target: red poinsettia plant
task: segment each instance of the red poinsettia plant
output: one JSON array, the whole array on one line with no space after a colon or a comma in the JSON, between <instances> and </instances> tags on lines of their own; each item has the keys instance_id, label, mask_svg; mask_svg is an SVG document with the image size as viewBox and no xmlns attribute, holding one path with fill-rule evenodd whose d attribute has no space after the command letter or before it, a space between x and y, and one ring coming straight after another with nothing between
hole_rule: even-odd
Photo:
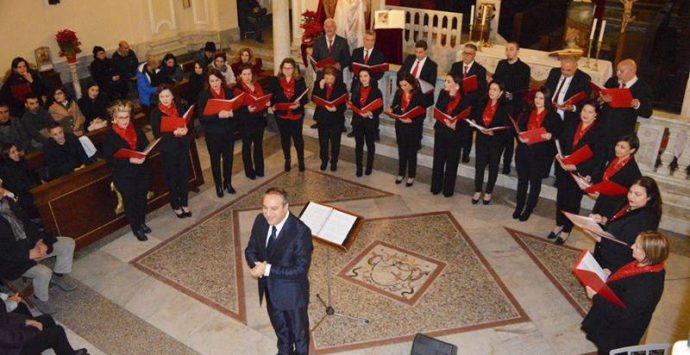
<instances>
[{"instance_id":1,"label":"red poinsettia plant","mask_svg":"<svg viewBox=\"0 0 690 355\"><path fill-rule=\"evenodd\" d=\"M304 44L312 44L315 39L323 32L322 26L317 19L317 14L315 11L311 11L307 10L302 15L302 19L300 27L304 30L302 40Z\"/></svg>"},{"instance_id":2,"label":"red poinsettia plant","mask_svg":"<svg viewBox=\"0 0 690 355\"><path fill-rule=\"evenodd\" d=\"M81 49L79 47L81 44L75 32L71 30L67 29L63 29L55 35L56 40L60 49L59 56L64 57L62 56L69 58L67 59L76 58L77 53L81 53Z\"/></svg>"}]
</instances>

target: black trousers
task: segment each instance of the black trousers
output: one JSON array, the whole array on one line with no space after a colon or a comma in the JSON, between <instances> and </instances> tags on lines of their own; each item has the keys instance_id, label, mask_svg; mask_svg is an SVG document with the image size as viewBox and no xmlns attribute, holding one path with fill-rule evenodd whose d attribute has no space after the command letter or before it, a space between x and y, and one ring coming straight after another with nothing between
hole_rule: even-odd
<instances>
[{"instance_id":1,"label":"black trousers","mask_svg":"<svg viewBox=\"0 0 690 355\"><path fill-rule=\"evenodd\" d=\"M177 209L188 206L188 190L189 168L189 157L188 150L177 149L170 151L161 151L161 161L166 183L170 194L170 204L172 209Z\"/></svg>"},{"instance_id":2,"label":"black trousers","mask_svg":"<svg viewBox=\"0 0 690 355\"><path fill-rule=\"evenodd\" d=\"M205 137L206 143L210 158L212 173L215 185L231 184L232 177L233 155L234 140L233 133L206 132ZM221 168L221 158L222 160L222 171ZM227 132L231 132L229 129Z\"/></svg>"},{"instance_id":3,"label":"black trousers","mask_svg":"<svg viewBox=\"0 0 690 355\"><path fill-rule=\"evenodd\" d=\"M563 226L563 231L569 233L573 227L573 223L562 214L561 211L565 211L579 215L581 202L584 193L578 186L568 172L564 171L559 165L555 167L557 182L557 197L556 222L557 226Z\"/></svg>"},{"instance_id":4,"label":"black trousers","mask_svg":"<svg viewBox=\"0 0 690 355\"><path fill-rule=\"evenodd\" d=\"M411 144L408 142L403 141L398 143L399 166L398 175L403 177L406 176L409 178L416 178L417 160L418 144Z\"/></svg>"},{"instance_id":5,"label":"black trousers","mask_svg":"<svg viewBox=\"0 0 690 355\"><path fill-rule=\"evenodd\" d=\"M264 172L263 141L264 129L262 126L261 128L256 128L251 130L241 131L242 145L242 156L245 173L248 177L255 174L263 176Z\"/></svg>"},{"instance_id":6,"label":"black trousers","mask_svg":"<svg viewBox=\"0 0 690 355\"><path fill-rule=\"evenodd\" d=\"M474 181L475 187L475 192L480 192L484 191L489 194L493 192L498 175L501 150L500 141L497 139L492 139L476 144L475 171L475 177ZM482 190L485 170L488 164L489 174L485 190Z\"/></svg>"},{"instance_id":7,"label":"black trousers","mask_svg":"<svg viewBox=\"0 0 690 355\"><path fill-rule=\"evenodd\" d=\"M43 324L43 330L39 332L25 343L21 350L20 355L40 355L42 351L52 348L57 355L73 355L75 351L71 346L67 338L64 328L61 326L56 324L52 317L48 315L42 315L33 319Z\"/></svg>"},{"instance_id":8,"label":"black trousers","mask_svg":"<svg viewBox=\"0 0 690 355\"><path fill-rule=\"evenodd\" d=\"M146 208L147 204L147 200L146 196L149 188L149 175L147 170L146 172L133 177L119 177L113 176L113 183L122 196L124 208L124 212L130 225L131 231L136 231L140 230L145 221Z\"/></svg>"},{"instance_id":9,"label":"black trousers","mask_svg":"<svg viewBox=\"0 0 690 355\"><path fill-rule=\"evenodd\" d=\"M461 147L462 157L469 159L470 151L471 153L473 143L474 129L464 122L460 122L457 126L457 130L458 129L462 138L461 142Z\"/></svg>"},{"instance_id":10,"label":"black trousers","mask_svg":"<svg viewBox=\"0 0 690 355\"><path fill-rule=\"evenodd\" d=\"M367 155L367 161L366 165L367 169L372 169L375 155L375 141L378 134L378 122L369 124L361 122L353 124L353 130L355 141L355 158L357 167L361 168L363 164L363 154L364 146L366 143Z\"/></svg>"},{"instance_id":11,"label":"black trousers","mask_svg":"<svg viewBox=\"0 0 690 355\"><path fill-rule=\"evenodd\" d=\"M431 192L435 194L443 192L444 196L453 196L454 190L457 174L457 170L460 158L461 148L462 142L459 137L441 133L437 130L435 133L432 171Z\"/></svg>"},{"instance_id":12,"label":"black trousers","mask_svg":"<svg viewBox=\"0 0 690 355\"><path fill-rule=\"evenodd\" d=\"M318 125L318 135L320 150L320 158L322 163L326 163L330 161L331 165L337 164L340 148L342 130L344 126L343 122L338 123L330 122L324 122Z\"/></svg>"},{"instance_id":13,"label":"black trousers","mask_svg":"<svg viewBox=\"0 0 690 355\"><path fill-rule=\"evenodd\" d=\"M307 307L289 310L278 310L273 307L267 296L267 308L270 320L278 339L277 344L279 355L305 355L309 353L309 324Z\"/></svg>"},{"instance_id":14,"label":"black trousers","mask_svg":"<svg viewBox=\"0 0 690 355\"><path fill-rule=\"evenodd\" d=\"M502 142L502 147L503 169L509 168L513 159L514 152L515 148L515 138L512 134L504 136L506 137Z\"/></svg>"},{"instance_id":15,"label":"black trousers","mask_svg":"<svg viewBox=\"0 0 690 355\"><path fill-rule=\"evenodd\" d=\"M298 161L303 162L304 160L304 142L302 133L303 123L303 118L298 120L290 120L277 117L276 121L279 131L281 140L281 144L284 155L286 161L290 161L291 154L290 150L291 146L291 140L294 144L297 152Z\"/></svg>"},{"instance_id":16,"label":"black trousers","mask_svg":"<svg viewBox=\"0 0 690 355\"><path fill-rule=\"evenodd\" d=\"M522 176L518 173L517 195L516 200L516 210L520 211L525 210L532 212L537 205L540 194L542 177ZM524 206L526 201L526 207Z\"/></svg>"}]
</instances>

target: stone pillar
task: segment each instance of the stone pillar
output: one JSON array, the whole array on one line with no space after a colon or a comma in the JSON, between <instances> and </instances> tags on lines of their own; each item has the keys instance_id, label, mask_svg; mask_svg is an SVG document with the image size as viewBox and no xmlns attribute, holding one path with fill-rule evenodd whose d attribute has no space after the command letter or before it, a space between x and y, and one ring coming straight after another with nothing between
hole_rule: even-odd
<instances>
[{"instance_id":1,"label":"stone pillar","mask_svg":"<svg viewBox=\"0 0 690 355\"><path fill-rule=\"evenodd\" d=\"M74 90L76 99L80 99L82 96L82 92L78 74L77 71L77 62L71 63L68 62L68 66L73 85Z\"/></svg>"},{"instance_id":2,"label":"stone pillar","mask_svg":"<svg viewBox=\"0 0 690 355\"><path fill-rule=\"evenodd\" d=\"M273 31L273 49L274 71L276 73L278 72L281 61L285 58L290 56L290 49L291 41L290 34L289 11L289 4L287 0L282 1L272 1Z\"/></svg>"},{"instance_id":3,"label":"stone pillar","mask_svg":"<svg viewBox=\"0 0 690 355\"><path fill-rule=\"evenodd\" d=\"M682 102L681 116L690 119L690 78L689 76L686 86L683 103Z\"/></svg>"},{"instance_id":4,"label":"stone pillar","mask_svg":"<svg viewBox=\"0 0 690 355\"><path fill-rule=\"evenodd\" d=\"M303 0L291 0L292 18L292 48L299 48L301 44L302 30L300 27L301 23L301 15L304 10L303 7Z\"/></svg>"}]
</instances>

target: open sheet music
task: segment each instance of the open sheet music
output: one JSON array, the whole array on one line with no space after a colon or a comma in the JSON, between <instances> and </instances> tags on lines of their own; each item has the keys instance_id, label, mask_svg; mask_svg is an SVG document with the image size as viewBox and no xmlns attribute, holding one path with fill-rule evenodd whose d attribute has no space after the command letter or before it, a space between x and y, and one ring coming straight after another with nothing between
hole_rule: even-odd
<instances>
[{"instance_id":1,"label":"open sheet music","mask_svg":"<svg viewBox=\"0 0 690 355\"><path fill-rule=\"evenodd\" d=\"M604 271L599 264L588 250L583 250L577 261L573 266L573 272L580 281L586 286L590 287L599 295L616 305L622 308L626 308L624 304L608 286L606 282L609 276Z\"/></svg>"},{"instance_id":2,"label":"open sheet music","mask_svg":"<svg viewBox=\"0 0 690 355\"><path fill-rule=\"evenodd\" d=\"M359 217L337 210L332 207L320 204L310 201L305 207L301 213L300 218L311 230L313 236L328 242L341 246L345 244L348 237L350 237L358 223Z\"/></svg>"},{"instance_id":3,"label":"open sheet music","mask_svg":"<svg viewBox=\"0 0 690 355\"><path fill-rule=\"evenodd\" d=\"M591 217L582 216L571 213L565 211L561 211L568 219L572 221L574 225L578 226L586 232L599 237L604 238L623 245L628 246L625 242L621 241L611 234L603 230L599 224Z\"/></svg>"}]
</instances>

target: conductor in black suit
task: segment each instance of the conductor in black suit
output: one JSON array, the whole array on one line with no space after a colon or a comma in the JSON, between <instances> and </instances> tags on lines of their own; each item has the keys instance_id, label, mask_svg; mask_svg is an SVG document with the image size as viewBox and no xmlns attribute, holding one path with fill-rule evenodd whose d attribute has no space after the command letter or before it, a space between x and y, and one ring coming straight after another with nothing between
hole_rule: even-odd
<instances>
[{"instance_id":1,"label":"conductor in black suit","mask_svg":"<svg viewBox=\"0 0 690 355\"><path fill-rule=\"evenodd\" d=\"M269 188L264 195L261 214L256 217L245 253L246 261L251 268L250 272L252 276L258 278L259 297L261 303L265 293L267 301L267 310L278 339L278 354L308 354L309 342L309 322L308 317L309 287L308 274L313 248L310 228L289 212L287 192L279 188Z\"/></svg>"},{"instance_id":2,"label":"conductor in black suit","mask_svg":"<svg viewBox=\"0 0 690 355\"><path fill-rule=\"evenodd\" d=\"M454 76L459 76L464 79L471 76L476 75L478 83L477 90L463 94L465 99L473 109L478 105L480 100L486 95L488 86L487 80L486 69L480 64L475 62L477 48L473 43L468 43L463 46L462 61L454 63L451 68L450 74ZM473 138L473 130L469 125L465 124L459 126L463 141L461 148L462 152L462 163L468 163L470 159L469 156L472 146Z\"/></svg>"},{"instance_id":3,"label":"conductor in black suit","mask_svg":"<svg viewBox=\"0 0 690 355\"><path fill-rule=\"evenodd\" d=\"M415 54L407 56L400 69L399 72L409 72L416 79L425 81L434 87L437 79L437 64L429 58L427 52L428 46L425 40L420 40L415 43ZM434 93L432 89L431 92L424 93L424 106L429 107L433 105L434 101Z\"/></svg>"},{"instance_id":4,"label":"conductor in black suit","mask_svg":"<svg viewBox=\"0 0 690 355\"><path fill-rule=\"evenodd\" d=\"M552 102L562 120L567 124L570 122L577 122L579 118L579 113L585 103L585 99L581 100L573 105L564 105L569 99L580 92L584 92L587 99L590 95L591 91L590 83L591 79L589 75L578 69L578 65L576 57L561 57L561 67L551 69L548 76L545 86L553 93Z\"/></svg>"}]
</instances>

